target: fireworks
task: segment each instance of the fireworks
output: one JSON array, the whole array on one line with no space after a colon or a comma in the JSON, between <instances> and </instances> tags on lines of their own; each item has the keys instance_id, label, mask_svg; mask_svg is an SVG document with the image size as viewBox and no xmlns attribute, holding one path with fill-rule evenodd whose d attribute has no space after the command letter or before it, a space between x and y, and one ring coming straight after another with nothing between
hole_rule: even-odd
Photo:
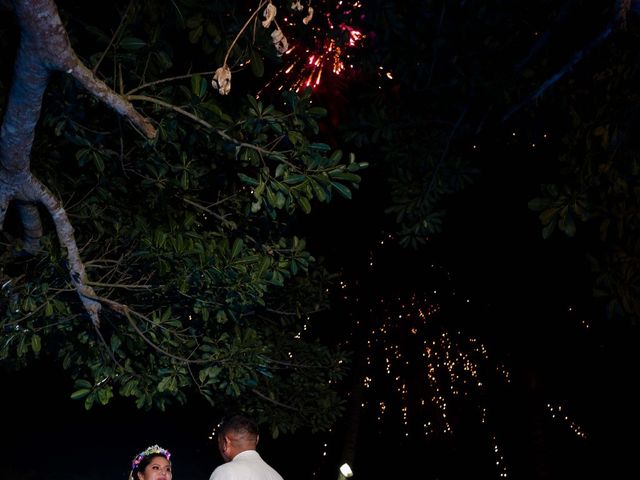
<instances>
[{"instance_id":1,"label":"fireworks","mask_svg":"<svg viewBox=\"0 0 640 480\"><path fill-rule=\"evenodd\" d=\"M299 15L294 12L284 20L292 46L283 54L283 65L260 90L257 95L258 97L267 90L281 91L286 89L298 92L307 88L315 89L325 82L330 82L337 77L343 76L346 70L352 67L349 63L351 50L360 47L365 35L353 24L356 11L362 6L357 2L350 3L324 1L318 5L314 4L314 13L311 19L305 22L309 17L304 9ZM306 15L301 21L300 15Z\"/></svg>"},{"instance_id":2,"label":"fireworks","mask_svg":"<svg viewBox=\"0 0 640 480\"><path fill-rule=\"evenodd\" d=\"M355 363L357 381L346 386L347 397L358 406L360 438L366 438L367 449L373 450L371 439L379 437L383 445L387 439L400 451L421 455L433 452L429 466L435 476L439 470L466 474L469 470L490 472L497 478L507 478L518 473L516 464L522 449L531 447L513 423L526 418L526 408L542 413L537 421L561 424L582 440L587 438L585 430L570 418L565 408L550 404L542 411L542 404L527 405L519 395L528 395L528 384L517 364L498 347L502 332L489 329L483 306L456 290L451 272L435 263L424 262L417 273L395 257L393 236L387 236L364 258L366 274L342 280L336 293L345 309L342 322L353 327L345 330L341 346L355 352L364 361ZM463 463L451 465L457 455L466 459ZM531 427L525 422L518 427L525 431ZM471 334L472 329L482 334ZM513 366L517 375L515 384ZM376 457L377 451L368 454Z\"/></svg>"}]
</instances>

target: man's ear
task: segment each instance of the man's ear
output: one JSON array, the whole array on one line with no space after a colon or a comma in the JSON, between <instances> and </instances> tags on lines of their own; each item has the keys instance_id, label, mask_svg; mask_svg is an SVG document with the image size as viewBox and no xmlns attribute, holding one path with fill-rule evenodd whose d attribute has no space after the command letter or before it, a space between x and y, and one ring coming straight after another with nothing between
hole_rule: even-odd
<instances>
[{"instance_id":1,"label":"man's ear","mask_svg":"<svg viewBox=\"0 0 640 480\"><path fill-rule=\"evenodd\" d=\"M259 434L257 434L256 437L256 445L258 444L259 440Z\"/></svg>"}]
</instances>

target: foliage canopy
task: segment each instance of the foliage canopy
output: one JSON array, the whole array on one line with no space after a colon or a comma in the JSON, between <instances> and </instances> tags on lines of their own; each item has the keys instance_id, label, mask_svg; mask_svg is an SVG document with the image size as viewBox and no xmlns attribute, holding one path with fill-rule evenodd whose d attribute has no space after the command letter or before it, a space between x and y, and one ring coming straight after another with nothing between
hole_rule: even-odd
<instances>
[{"instance_id":1,"label":"foliage canopy","mask_svg":"<svg viewBox=\"0 0 640 480\"><path fill-rule=\"evenodd\" d=\"M185 402L190 394L201 393L215 408L226 409L235 405L272 424L274 433L305 427L326 430L341 413L341 401L333 388L346 369L346 355L305 335L305 325L325 310L332 278L295 231L295 216L311 213L313 202L329 202L337 196L348 198L361 179L356 172L367 165L321 141L318 127L327 111L313 104L310 92L291 93L265 101L243 93L241 86L224 98L211 89L210 78L227 53L234 68L258 55L278 61L265 29L258 23L245 31L241 30L250 12L244 2L174 1L113 2L101 8L60 1L60 15L78 59L123 102L128 103L152 123L156 136L143 135L106 101L65 72L49 71L41 116L26 157L34 163L19 166L41 180L63 204L74 234L61 242L57 217L36 202L26 202L5 193L4 243L0 327L0 357L4 366L20 367L41 356L62 363L76 381L72 398L83 399L86 407L108 403L115 394L131 398L139 408L165 408L173 402ZM14 48L30 34L27 20L20 23L2 22L2 46ZM4 61L0 98L15 100L9 63ZM86 277L68 259L75 241ZM89 316L77 294L85 301L98 302L98 312ZM25 1L7 4L20 21ZM41 218L42 229L28 229L30 218ZM10 179L13 172L6 155L1 166Z\"/></svg>"}]
</instances>

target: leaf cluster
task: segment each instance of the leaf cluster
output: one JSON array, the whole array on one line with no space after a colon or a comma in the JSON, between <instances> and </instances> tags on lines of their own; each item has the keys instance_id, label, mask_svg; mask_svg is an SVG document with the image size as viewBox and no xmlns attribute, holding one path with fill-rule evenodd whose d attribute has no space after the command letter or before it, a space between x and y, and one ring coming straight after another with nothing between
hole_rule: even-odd
<instances>
[{"instance_id":1,"label":"leaf cluster","mask_svg":"<svg viewBox=\"0 0 640 480\"><path fill-rule=\"evenodd\" d=\"M207 72L214 71L248 13L239 2L190 1L114 3L103 19L81 6L60 4L72 43L85 62L155 124L159 134L152 141L144 138L66 76L56 76L47 94L33 153L33 170L61 199L72 223L91 286L103 306L100 326L92 327L68 279L65 251L61 249L47 215L41 254L32 258L13 258L7 250L0 300L0 360L17 368L41 356L61 363L75 380L74 399L82 400L87 408L108 403L115 396L129 397L140 408L166 408L200 394L221 411L235 405L272 424L274 434L301 428L328 430L343 410L335 387L347 368L347 355L304 334L306 322L321 318L333 280L292 226L296 215L312 214L314 202L330 202L336 194L349 199L362 178L356 173L367 165L319 140L318 122L327 112L312 103L310 91L299 95L289 92L269 103L241 93L222 99L210 88ZM244 35L232 52L233 58L252 58L266 47L260 38Z\"/></svg>"}]
</instances>

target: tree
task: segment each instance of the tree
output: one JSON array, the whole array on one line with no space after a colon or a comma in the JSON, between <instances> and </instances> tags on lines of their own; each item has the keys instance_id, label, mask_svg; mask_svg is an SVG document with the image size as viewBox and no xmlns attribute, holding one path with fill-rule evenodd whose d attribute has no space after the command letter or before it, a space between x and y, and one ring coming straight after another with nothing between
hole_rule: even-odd
<instances>
[{"instance_id":1,"label":"tree","mask_svg":"<svg viewBox=\"0 0 640 480\"><path fill-rule=\"evenodd\" d=\"M638 2L621 1L603 2L549 0L535 5L512 2L397 2L381 0L368 3L363 29L369 33L370 47L361 61L363 74L369 81L360 83L349 97L349 116L342 122L344 143L368 155L377 175L369 175L369 184L377 177L376 191L386 193L382 208L389 215L386 230L394 232L402 245L418 249L445 230L447 211L477 183L490 184L500 197L498 209L517 202L540 216L542 237L567 236L587 254L593 269L594 294L607 304L608 317L636 325L640 316L640 306L637 301L638 257L636 222L638 178L631 131L636 109L634 43L637 33ZM530 145L551 142L540 133L544 130L558 139L559 161L530 162L509 157L503 145L512 145L511 132L518 132L517 142ZM478 155L472 148L481 145L487 153ZM526 198L515 198L513 192L530 195ZM488 210L485 215L494 219L496 213Z\"/></svg>"},{"instance_id":2,"label":"tree","mask_svg":"<svg viewBox=\"0 0 640 480\"><path fill-rule=\"evenodd\" d=\"M318 127L327 110L313 105L310 92L288 93L270 103L221 88L220 68L234 69L235 82L250 84L246 64L257 77L263 74L262 59L278 62L277 44L267 23L256 19L272 2L261 1L253 14L245 2L208 2L194 0L116 2L102 8L59 1L59 12L52 0L0 2L16 22L4 21L0 35L4 47L17 49L12 76L5 61L2 76L3 120L0 141L0 221L4 240L0 333L0 358L5 368L19 368L40 357L58 360L76 382L72 398L83 399L87 409L95 403L107 404L114 394L132 398L139 408L161 408L199 392L215 407L237 405L272 424L274 434L303 427L327 429L342 411L334 386L346 367L344 354L305 336L304 325L325 308L331 277L295 232L295 216L312 212L312 201L329 202L337 195L349 198L361 179L355 172L367 165L321 141ZM207 86L213 73L218 92Z\"/></svg>"}]
</instances>

